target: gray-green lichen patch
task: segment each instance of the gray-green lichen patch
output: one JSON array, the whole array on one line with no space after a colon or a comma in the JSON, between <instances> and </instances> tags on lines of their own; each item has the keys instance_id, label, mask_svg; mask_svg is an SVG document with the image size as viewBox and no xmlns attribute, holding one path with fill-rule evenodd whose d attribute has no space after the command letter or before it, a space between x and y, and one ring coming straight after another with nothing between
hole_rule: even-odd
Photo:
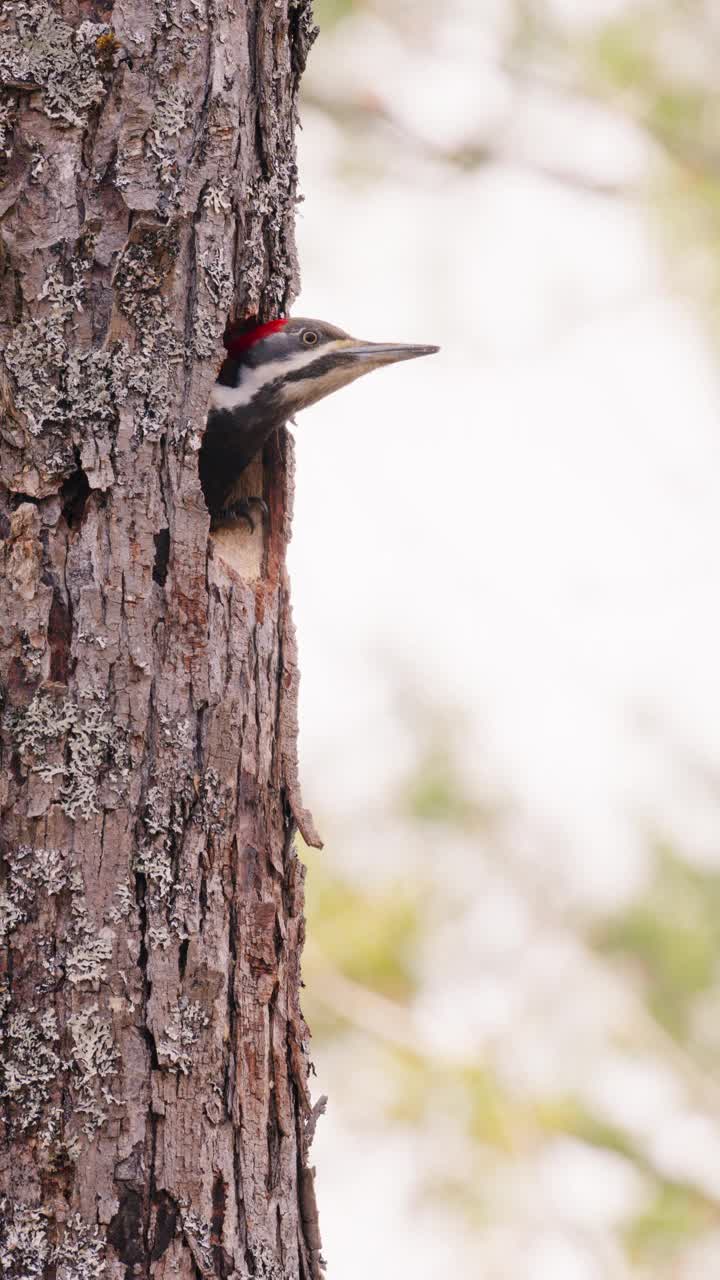
<instances>
[{"instance_id":1,"label":"gray-green lichen patch","mask_svg":"<svg viewBox=\"0 0 720 1280\"><path fill-rule=\"evenodd\" d=\"M171 936L184 940L188 935L185 923L186 908L194 896L192 886L179 874L179 850L197 798L190 769L179 766L164 766L156 775L146 794L142 815L143 834L135 854L135 871L146 878L147 890L147 908L151 927L149 942L165 947Z\"/></svg>"},{"instance_id":2,"label":"gray-green lichen patch","mask_svg":"<svg viewBox=\"0 0 720 1280\"><path fill-rule=\"evenodd\" d=\"M26 1010L12 1010L9 989L3 1060L0 1066L0 1096L10 1109L11 1120L20 1132L37 1132L42 1147L62 1149L69 1158L77 1157L80 1139L63 1122L62 1110L52 1099L62 1082L73 1098L73 1117L83 1117L82 1130L89 1137L105 1122L112 1099L108 1081L116 1070L117 1056L110 1023L95 1003L73 1013L65 1034L61 1032L53 1006L40 1003ZM89 914L82 875L72 864L71 856L56 849L31 848L25 845L4 851L5 883L0 897L5 932L3 941L12 945L12 934L35 912L46 908L47 899L66 892L70 899L68 916L48 949L39 941L35 988L38 998L54 991L64 976L75 989L89 986L96 990L108 977L115 936L107 926L97 930Z\"/></svg>"},{"instance_id":3,"label":"gray-green lichen patch","mask_svg":"<svg viewBox=\"0 0 720 1280\"><path fill-rule=\"evenodd\" d=\"M171 843L163 841L156 844L142 843L136 854L134 868L137 873L145 877L147 885L147 895L146 904L151 923L148 930L148 940L151 946L156 945L164 949L172 938L182 941L189 937L186 921L187 913L195 898L195 892L192 885L188 880L181 878L178 872L178 857Z\"/></svg>"},{"instance_id":4,"label":"gray-green lichen patch","mask_svg":"<svg viewBox=\"0 0 720 1280\"><path fill-rule=\"evenodd\" d=\"M17 114L17 103L8 97L5 101L0 102L0 181L13 151L13 135Z\"/></svg>"},{"instance_id":5,"label":"gray-green lichen patch","mask_svg":"<svg viewBox=\"0 0 720 1280\"><path fill-rule=\"evenodd\" d=\"M115 891L114 897L115 901L108 911L106 917L106 922L117 924L127 919L134 907L135 903L129 884L121 884Z\"/></svg>"},{"instance_id":6,"label":"gray-green lichen patch","mask_svg":"<svg viewBox=\"0 0 720 1280\"><path fill-rule=\"evenodd\" d=\"M28 136L27 140L32 149L30 161L30 183L38 183L41 179L45 169L46 159L46 155L37 140Z\"/></svg>"},{"instance_id":7,"label":"gray-green lichen patch","mask_svg":"<svg viewBox=\"0 0 720 1280\"><path fill-rule=\"evenodd\" d=\"M209 835L217 835L222 829L223 799L218 777L214 770L208 770L201 780L197 780L189 773L179 771L162 785L156 784L149 788L143 813L144 838L140 842L135 855L134 868L147 882L147 906L152 913L161 912L172 936L181 940L189 937L185 919L188 906L195 900L196 894L192 884L179 874L179 852L185 833L191 823L200 827ZM161 922L153 921L150 939L164 947L169 941L169 935Z\"/></svg>"},{"instance_id":8,"label":"gray-green lichen patch","mask_svg":"<svg viewBox=\"0 0 720 1280\"><path fill-rule=\"evenodd\" d=\"M3 1197L0 1201L0 1273L9 1280L43 1280L50 1259L51 1249L48 1231L49 1221L48 1211L41 1207L34 1207Z\"/></svg>"},{"instance_id":9,"label":"gray-green lichen patch","mask_svg":"<svg viewBox=\"0 0 720 1280\"><path fill-rule=\"evenodd\" d=\"M181 996L169 1022L156 1040L158 1059L160 1066L185 1074L189 1073L192 1062L191 1048L197 1043L210 1020L208 1015L200 1003Z\"/></svg>"},{"instance_id":10,"label":"gray-green lichen patch","mask_svg":"<svg viewBox=\"0 0 720 1280\"><path fill-rule=\"evenodd\" d=\"M216 836L220 835L224 827L223 815L229 798L223 792L218 773L213 767L206 769L197 787L198 806L194 814L194 820L208 836Z\"/></svg>"},{"instance_id":11,"label":"gray-green lichen patch","mask_svg":"<svg viewBox=\"0 0 720 1280\"><path fill-rule=\"evenodd\" d=\"M254 1273L257 1280L287 1280L287 1274L271 1247L262 1241L253 1251Z\"/></svg>"},{"instance_id":12,"label":"gray-green lichen patch","mask_svg":"<svg viewBox=\"0 0 720 1280\"><path fill-rule=\"evenodd\" d=\"M41 90L43 110L49 117L77 127L85 127L91 109L103 99L106 91L102 73L104 59L103 38L109 35L110 29L106 24L87 21L74 28L64 21L45 0L21 1L12 5L5 5L5 20L0 28L0 83ZM6 19L14 17L14 30Z\"/></svg>"},{"instance_id":13,"label":"gray-green lichen patch","mask_svg":"<svg viewBox=\"0 0 720 1280\"><path fill-rule=\"evenodd\" d=\"M57 423L64 418L64 379L68 366L69 352L64 330L76 312L82 310L83 283L78 262L68 264L71 280L66 279L62 264L58 262L48 273L40 297L47 305L39 320L27 320L14 327L4 352L4 361L15 383L15 405L25 416L31 434L38 436L47 425Z\"/></svg>"},{"instance_id":14,"label":"gray-green lichen patch","mask_svg":"<svg viewBox=\"0 0 720 1280\"><path fill-rule=\"evenodd\" d=\"M38 298L40 304L36 316L15 325L2 355L12 381L15 408L23 417L32 437L46 436L47 455L43 465L48 478L75 470L73 445L83 446L96 434L107 436L117 424L117 406L128 394L123 370L113 351L102 349L79 352L68 338L83 307L87 288L87 275L92 263L92 237L86 237L77 253L60 255L48 272Z\"/></svg>"},{"instance_id":15,"label":"gray-green lichen patch","mask_svg":"<svg viewBox=\"0 0 720 1280\"><path fill-rule=\"evenodd\" d=\"M218 176L217 181L206 188L203 197L203 204L205 208L216 214L229 212L232 206L229 177L225 174Z\"/></svg>"},{"instance_id":16,"label":"gray-green lichen patch","mask_svg":"<svg viewBox=\"0 0 720 1280\"><path fill-rule=\"evenodd\" d=\"M55 1011L49 1008L41 1012L33 1008L25 1011L10 1013L5 1031L5 1054L0 1066L0 1097L12 1110L16 1125L21 1133L39 1130L42 1144L47 1146L54 1136L54 1126L43 1124L55 1085L63 1064L59 1052L59 1033Z\"/></svg>"},{"instance_id":17,"label":"gray-green lichen patch","mask_svg":"<svg viewBox=\"0 0 720 1280\"><path fill-rule=\"evenodd\" d=\"M56 1280L101 1280L105 1273L105 1244L99 1228L84 1221L78 1213L72 1215L60 1230L60 1241L53 1247L51 1239L52 1217L49 1211L41 1206L37 1207L3 1197L0 1201L0 1274L7 1280L42 1280L53 1267Z\"/></svg>"},{"instance_id":18,"label":"gray-green lichen patch","mask_svg":"<svg viewBox=\"0 0 720 1280\"><path fill-rule=\"evenodd\" d=\"M123 788L129 774L129 760L124 729L114 723L104 705L98 700L87 701L84 706L68 697L59 700L46 692L38 691L27 708L11 710L7 715L7 721L23 767L49 782L60 779L59 799L65 813L74 820L79 816L86 820L99 813L99 787L102 780L117 791Z\"/></svg>"},{"instance_id":19,"label":"gray-green lichen patch","mask_svg":"<svg viewBox=\"0 0 720 1280\"><path fill-rule=\"evenodd\" d=\"M191 119L191 99L187 90L179 84L170 84L163 88L157 100L151 130L153 144L159 149L165 139L171 137L178 137L189 124Z\"/></svg>"},{"instance_id":20,"label":"gray-green lichen patch","mask_svg":"<svg viewBox=\"0 0 720 1280\"><path fill-rule=\"evenodd\" d=\"M149 924L148 943L165 948L172 938L183 940L188 937L187 917L197 896L191 876L183 872L183 851L189 831L198 826L207 835L216 837L223 829L227 796L214 769L208 769L199 777L194 771L194 744L189 723L184 720L172 722L162 714L159 718L159 730L162 746L170 752L170 759L164 756L156 766L144 800L142 812L142 832L135 852L134 870L146 880L146 903Z\"/></svg>"},{"instance_id":21,"label":"gray-green lichen patch","mask_svg":"<svg viewBox=\"0 0 720 1280\"><path fill-rule=\"evenodd\" d=\"M53 1259L56 1269L56 1280L102 1280L106 1273L105 1260L105 1244L99 1228L84 1221L78 1212L71 1216L67 1222L60 1242L53 1252Z\"/></svg>"},{"instance_id":22,"label":"gray-green lichen patch","mask_svg":"<svg viewBox=\"0 0 720 1280\"><path fill-rule=\"evenodd\" d=\"M136 416L136 433L140 439L156 439L166 430L173 403L175 368L182 363L184 355L183 344L171 317L171 311L162 293L162 287L179 250L177 235L173 228L144 228L141 241L130 244L122 256L114 276L117 303L123 314L131 320L137 335L137 345L133 351L124 342L114 356L116 376L120 377L129 391L136 394L142 401L142 409Z\"/></svg>"},{"instance_id":23,"label":"gray-green lichen patch","mask_svg":"<svg viewBox=\"0 0 720 1280\"><path fill-rule=\"evenodd\" d=\"M56 848L39 848L28 845L20 845L14 853L7 855L9 863L9 884L14 895L21 899L29 899L39 892L50 897L59 894L69 885L72 873L67 852Z\"/></svg>"},{"instance_id":24,"label":"gray-green lichen patch","mask_svg":"<svg viewBox=\"0 0 720 1280\"><path fill-rule=\"evenodd\" d=\"M96 936L88 930L82 932L78 939L67 952L65 963L65 972L69 982L75 986L86 983L96 987L104 977L113 953L113 935L107 930Z\"/></svg>"},{"instance_id":25,"label":"gray-green lichen patch","mask_svg":"<svg viewBox=\"0 0 720 1280\"><path fill-rule=\"evenodd\" d=\"M19 905L10 898L4 889L0 889L0 945L4 943L8 936L24 918L23 912Z\"/></svg>"},{"instance_id":26,"label":"gray-green lichen patch","mask_svg":"<svg viewBox=\"0 0 720 1280\"><path fill-rule=\"evenodd\" d=\"M201 270L199 277L201 288L205 290L210 301L209 305L200 298L197 305L193 331L193 350L198 357L205 359L216 355L234 295L234 279L222 245L205 248L199 258Z\"/></svg>"},{"instance_id":27,"label":"gray-green lichen patch","mask_svg":"<svg viewBox=\"0 0 720 1280\"><path fill-rule=\"evenodd\" d=\"M45 646L39 647L34 645L26 632L22 632L20 639L22 659L25 669L34 672L39 671L45 651ZM11 539L15 536L15 528L14 522L11 518ZM41 559L38 551L37 556L37 562L41 564ZM32 531L35 535L35 526L33 522ZM20 511L23 506L30 504L21 504ZM12 580L12 574L8 577Z\"/></svg>"},{"instance_id":28,"label":"gray-green lichen patch","mask_svg":"<svg viewBox=\"0 0 720 1280\"><path fill-rule=\"evenodd\" d=\"M63 851L22 845L16 849L8 848L4 855L7 871L5 885L0 891L0 941L5 941L14 930L50 898L68 889L70 896L69 923L56 942L53 971L63 972L74 987L87 983L95 987L106 977L113 950L114 933L106 926L97 931L88 913L83 879L79 870L72 867L69 855Z\"/></svg>"},{"instance_id":29,"label":"gray-green lichen patch","mask_svg":"<svg viewBox=\"0 0 720 1280\"><path fill-rule=\"evenodd\" d=\"M178 847L189 820L195 796L192 776L189 771L166 769L158 775L146 794L142 817L144 836L136 855L136 871L145 876L153 898L168 901L178 890L175 862Z\"/></svg>"},{"instance_id":30,"label":"gray-green lichen patch","mask_svg":"<svg viewBox=\"0 0 720 1280\"><path fill-rule=\"evenodd\" d=\"M157 71L160 78L165 79L181 66L188 63L198 51L200 34L208 29L202 0L190 0L187 6L177 0L154 0L154 33L163 42L164 47L158 55ZM207 7L215 18L215 0L209 0Z\"/></svg>"},{"instance_id":31,"label":"gray-green lichen patch","mask_svg":"<svg viewBox=\"0 0 720 1280\"><path fill-rule=\"evenodd\" d=\"M165 308L160 295L164 280L179 251L179 245L176 228L170 227L158 227L153 225L139 228L139 239L133 241L124 252L115 271L113 282L116 290L118 304L123 313L130 318L139 329L149 326L160 318Z\"/></svg>"},{"instance_id":32,"label":"gray-green lichen patch","mask_svg":"<svg viewBox=\"0 0 720 1280\"><path fill-rule=\"evenodd\" d=\"M3 856L8 869L4 887L0 889L0 943L4 943L12 931L27 920L29 913L35 905L38 892L49 898L60 893L68 886L70 874L68 858L65 852L54 848L33 848L27 845L22 845L15 849L8 849Z\"/></svg>"},{"instance_id":33,"label":"gray-green lichen patch","mask_svg":"<svg viewBox=\"0 0 720 1280\"><path fill-rule=\"evenodd\" d=\"M166 950L170 945L172 941L172 936L168 927L163 923L155 925L151 925L148 930L148 937L151 950L159 949Z\"/></svg>"},{"instance_id":34,"label":"gray-green lichen patch","mask_svg":"<svg viewBox=\"0 0 720 1280\"><path fill-rule=\"evenodd\" d=\"M175 205L183 188L183 165L178 161L176 140L190 125L192 118L191 99L186 89L174 82L163 87L158 98L150 129L146 137L145 143L147 152L155 164L157 181L163 190L164 202Z\"/></svg>"},{"instance_id":35,"label":"gray-green lichen patch","mask_svg":"<svg viewBox=\"0 0 720 1280\"><path fill-rule=\"evenodd\" d=\"M176 885L172 850L163 846L154 846L144 842L137 851L135 861L135 869L137 873L145 877L154 897L161 900L167 899Z\"/></svg>"},{"instance_id":36,"label":"gray-green lichen patch","mask_svg":"<svg viewBox=\"0 0 720 1280\"><path fill-rule=\"evenodd\" d=\"M111 1092L109 1081L116 1073L119 1060L119 1054L113 1038L111 1024L100 1012L97 1005L92 1005L76 1014L68 1021L71 1038L70 1079L73 1092L74 1111L84 1117L81 1131L91 1138L107 1118L109 1106L117 1101Z\"/></svg>"},{"instance_id":37,"label":"gray-green lichen patch","mask_svg":"<svg viewBox=\"0 0 720 1280\"><path fill-rule=\"evenodd\" d=\"M212 300L225 317L229 311L232 302L234 291L234 282L231 269L222 246L217 245L212 248L207 248L201 255L200 261L202 268L204 284Z\"/></svg>"},{"instance_id":38,"label":"gray-green lichen patch","mask_svg":"<svg viewBox=\"0 0 720 1280\"><path fill-rule=\"evenodd\" d=\"M288 229L293 221L297 187L297 166L294 157L277 157L274 160L271 176L257 178L251 187L247 200L248 215L245 245L246 259L244 273L248 309L259 310L261 297L275 315L285 303L288 279L292 277L295 265L293 251L288 240Z\"/></svg>"},{"instance_id":39,"label":"gray-green lichen patch","mask_svg":"<svg viewBox=\"0 0 720 1280\"><path fill-rule=\"evenodd\" d=\"M183 1198L179 1198L178 1203L182 1233L191 1252L197 1269L202 1277L214 1277L216 1273L213 1256L211 1231L208 1223L203 1221L197 1212L192 1209L189 1202Z\"/></svg>"},{"instance_id":40,"label":"gray-green lichen patch","mask_svg":"<svg viewBox=\"0 0 720 1280\"><path fill-rule=\"evenodd\" d=\"M199 306L196 313L192 338L193 353L199 358L208 359L218 351L219 326L212 312L205 308Z\"/></svg>"}]
</instances>

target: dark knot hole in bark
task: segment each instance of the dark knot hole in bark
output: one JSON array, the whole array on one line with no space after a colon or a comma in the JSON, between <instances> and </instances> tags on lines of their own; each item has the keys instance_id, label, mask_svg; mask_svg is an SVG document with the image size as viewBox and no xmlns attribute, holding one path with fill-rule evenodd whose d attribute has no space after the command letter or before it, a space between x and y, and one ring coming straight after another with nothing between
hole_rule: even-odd
<instances>
[{"instance_id":1,"label":"dark knot hole in bark","mask_svg":"<svg viewBox=\"0 0 720 1280\"><path fill-rule=\"evenodd\" d=\"M155 556L152 574L153 580L161 586L165 585L167 577L170 548L170 535L169 528L164 528L154 535Z\"/></svg>"},{"instance_id":2,"label":"dark knot hole in bark","mask_svg":"<svg viewBox=\"0 0 720 1280\"><path fill-rule=\"evenodd\" d=\"M90 493L90 486L88 478L82 467L78 465L75 471L70 474L63 483L60 493L63 505L62 512L67 524L70 529L76 528L82 521L87 500Z\"/></svg>"}]
</instances>

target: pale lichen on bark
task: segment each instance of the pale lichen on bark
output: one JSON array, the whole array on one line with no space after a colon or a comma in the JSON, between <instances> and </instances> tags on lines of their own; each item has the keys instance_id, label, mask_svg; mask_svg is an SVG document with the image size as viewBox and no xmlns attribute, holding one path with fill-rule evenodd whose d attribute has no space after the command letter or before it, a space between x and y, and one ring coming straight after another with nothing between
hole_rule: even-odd
<instances>
[{"instance_id":1,"label":"pale lichen on bark","mask_svg":"<svg viewBox=\"0 0 720 1280\"><path fill-rule=\"evenodd\" d=\"M293 226L297 186L294 136L297 85L314 32L307 0L160 0L93 7L45 0L8 0L0 6L0 710L0 1018L1 1044L0 1269L10 1278L255 1276L291 1280L320 1275L320 1245L307 1152L313 1128L307 1035L299 1004L304 874L291 843L296 822L310 841L318 840L299 796L296 752L298 671L284 557L291 518L292 450L284 433L251 471L271 510L268 526L241 544L238 574L212 537L197 474L197 452L228 313L272 315L289 304L297 284Z\"/></svg>"}]
</instances>

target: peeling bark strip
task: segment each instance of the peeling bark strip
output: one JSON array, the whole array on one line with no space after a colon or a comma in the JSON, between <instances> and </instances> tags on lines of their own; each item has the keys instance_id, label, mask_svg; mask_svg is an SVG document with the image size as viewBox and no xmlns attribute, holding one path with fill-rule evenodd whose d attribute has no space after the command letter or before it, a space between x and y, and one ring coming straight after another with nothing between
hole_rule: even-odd
<instances>
[{"instance_id":1,"label":"peeling bark strip","mask_svg":"<svg viewBox=\"0 0 720 1280\"><path fill-rule=\"evenodd\" d=\"M275 439L246 478L271 508L267 529L212 540L197 473L197 455L227 314L272 316L289 304L297 285L293 228L296 181L294 130L298 80L314 33L308 0L124 0L121 5L9 0L0 4L0 751L0 1031L0 1271L12 1280L150 1276L318 1280L322 1265L308 1149L314 1121L308 1089L307 1032L299 1006L304 874L291 843L295 826L318 842L296 783L297 663L285 562L291 515L292 455L289 438Z\"/></svg>"}]
</instances>

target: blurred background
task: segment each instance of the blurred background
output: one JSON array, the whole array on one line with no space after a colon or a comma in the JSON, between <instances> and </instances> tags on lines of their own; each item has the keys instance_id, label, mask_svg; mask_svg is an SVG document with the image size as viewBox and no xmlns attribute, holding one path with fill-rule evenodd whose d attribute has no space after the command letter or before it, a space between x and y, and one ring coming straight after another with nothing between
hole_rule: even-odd
<instances>
[{"instance_id":1,"label":"blurred background","mask_svg":"<svg viewBox=\"0 0 720 1280\"><path fill-rule=\"evenodd\" d=\"M299 234L304 288L295 312L325 318L365 338L441 343L441 355L373 375L301 416L292 576L303 673L301 707L304 795L327 842L323 854L308 856L309 937L304 966L318 1093L330 1095L314 1147L328 1275L357 1280L461 1274L489 1280L592 1280L639 1277L716 1280L720 1273L720 600L718 585L720 438L720 7L703 0L315 0L321 31L304 82Z\"/></svg>"}]
</instances>

